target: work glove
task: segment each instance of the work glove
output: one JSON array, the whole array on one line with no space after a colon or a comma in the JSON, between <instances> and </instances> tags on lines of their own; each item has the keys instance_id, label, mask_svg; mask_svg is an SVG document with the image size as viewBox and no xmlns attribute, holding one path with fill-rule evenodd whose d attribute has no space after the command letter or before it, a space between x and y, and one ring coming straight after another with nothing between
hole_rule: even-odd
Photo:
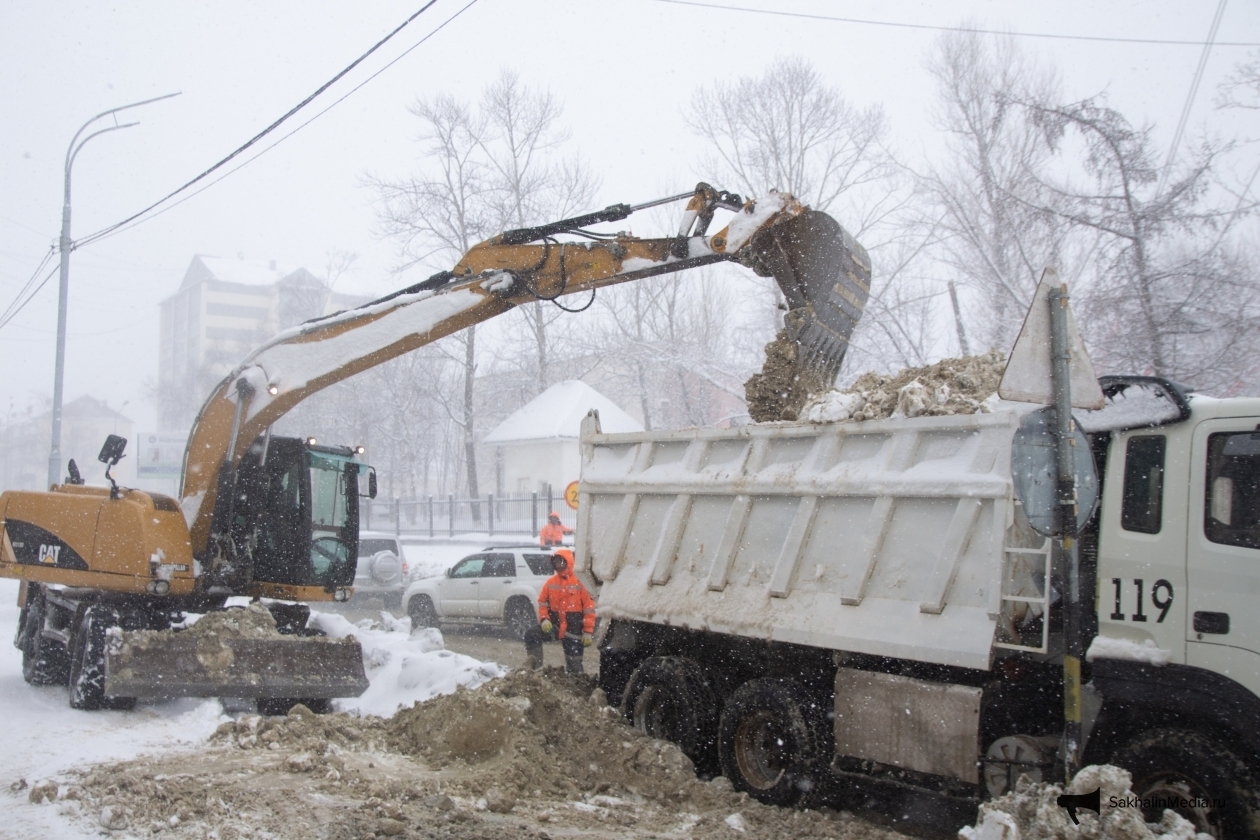
<instances>
[{"instance_id":1,"label":"work glove","mask_svg":"<svg viewBox=\"0 0 1260 840\"><path fill-rule=\"evenodd\" d=\"M592 645L593 639L593 635L585 632L582 636L581 641L583 647L588 647Z\"/></svg>"},{"instance_id":2,"label":"work glove","mask_svg":"<svg viewBox=\"0 0 1260 840\"><path fill-rule=\"evenodd\" d=\"M553 625L549 619L545 619L541 622L540 627L541 631L545 634L550 634L553 629Z\"/></svg>"}]
</instances>

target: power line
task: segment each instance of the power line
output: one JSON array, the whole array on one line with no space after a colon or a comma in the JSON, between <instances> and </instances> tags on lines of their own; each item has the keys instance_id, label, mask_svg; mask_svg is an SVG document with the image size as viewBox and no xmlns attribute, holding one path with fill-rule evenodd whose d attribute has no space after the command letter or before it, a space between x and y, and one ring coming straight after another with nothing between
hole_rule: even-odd
<instances>
[{"instance_id":1,"label":"power line","mask_svg":"<svg viewBox=\"0 0 1260 840\"><path fill-rule=\"evenodd\" d=\"M139 218L163 202L157 203L125 220L89 235L76 242L76 246L85 245L130 229L159 216L198 195L256 160L322 116L434 36L479 0L471 0L466 5L423 38L323 109L249 158L225 172L219 177L173 203L143 218Z\"/></svg>"},{"instance_id":2,"label":"power line","mask_svg":"<svg viewBox=\"0 0 1260 840\"><path fill-rule=\"evenodd\" d=\"M0 330L5 326L22 311L25 307L38 293L57 272L59 267L54 267L19 305L17 299L12 303L3 318L0 318Z\"/></svg>"},{"instance_id":3,"label":"power line","mask_svg":"<svg viewBox=\"0 0 1260 840\"><path fill-rule=\"evenodd\" d=\"M1158 184L1157 193L1162 193L1172 168L1202 77L1228 0L1220 0L1199 60L1168 154L1166 162Z\"/></svg>"},{"instance_id":4,"label":"power line","mask_svg":"<svg viewBox=\"0 0 1260 840\"><path fill-rule=\"evenodd\" d=\"M14 299L0 316L0 322L6 323L18 302L29 290L39 274L48 263L55 250L55 246L50 246L41 261L32 273L31 276L17 293Z\"/></svg>"},{"instance_id":5,"label":"power line","mask_svg":"<svg viewBox=\"0 0 1260 840\"><path fill-rule=\"evenodd\" d=\"M736 11L750 13L855 24L947 32L959 32L1061 40L1072 40L1096 42L1191 46L1205 46L1205 42L1184 40L1131 38L1007 31L957 26L940 26L868 19L864 19L735 6L691 0L655 0L658 2L703 8ZM1260 47L1260 42L1217 42L1214 46L1227 47Z\"/></svg>"},{"instance_id":6,"label":"power line","mask_svg":"<svg viewBox=\"0 0 1260 840\"><path fill-rule=\"evenodd\" d=\"M154 209L208 176L244 152L273 131L366 59L409 24L435 4L438 0L431 0L354 61L267 127L228 155L186 183L136 214L84 238L75 243L75 248L93 241L108 232L121 227Z\"/></svg>"}]
</instances>

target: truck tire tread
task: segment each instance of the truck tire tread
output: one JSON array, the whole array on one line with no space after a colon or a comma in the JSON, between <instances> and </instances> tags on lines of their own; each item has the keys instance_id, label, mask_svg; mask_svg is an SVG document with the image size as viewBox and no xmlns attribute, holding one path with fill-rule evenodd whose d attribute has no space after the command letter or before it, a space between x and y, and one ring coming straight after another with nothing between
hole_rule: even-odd
<instances>
[{"instance_id":1,"label":"truck tire tread","mask_svg":"<svg viewBox=\"0 0 1260 840\"><path fill-rule=\"evenodd\" d=\"M1183 797L1202 796L1216 800L1221 806L1181 813L1195 825L1197 831L1211 834L1219 838L1260 840L1260 784L1255 771L1218 741L1193 730L1175 729L1153 729L1136 736L1116 751L1112 758L1113 763L1129 771L1133 777L1132 791L1139 797L1179 795ZM1148 814L1146 819L1159 818L1159 814Z\"/></svg>"},{"instance_id":2,"label":"truck tire tread","mask_svg":"<svg viewBox=\"0 0 1260 840\"><path fill-rule=\"evenodd\" d=\"M823 712L800 685L790 680L763 678L747 682L734 692L723 709L719 727L718 747L722 771L735 787L764 803L783 806L805 806L818 797L825 768L828 740Z\"/></svg>"},{"instance_id":3,"label":"truck tire tread","mask_svg":"<svg viewBox=\"0 0 1260 840\"><path fill-rule=\"evenodd\" d=\"M650 657L642 662L631 675L621 700L621 711L628 721L644 734L676 743L701 771L715 769L714 747L717 733L719 703L697 663L684 657Z\"/></svg>"}]
</instances>

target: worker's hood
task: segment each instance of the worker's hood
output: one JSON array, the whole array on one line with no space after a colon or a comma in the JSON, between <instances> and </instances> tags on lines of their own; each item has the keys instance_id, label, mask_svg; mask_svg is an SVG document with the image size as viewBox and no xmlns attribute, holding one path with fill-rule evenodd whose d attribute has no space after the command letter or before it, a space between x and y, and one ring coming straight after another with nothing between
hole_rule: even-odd
<instances>
[{"instance_id":1,"label":"worker's hood","mask_svg":"<svg viewBox=\"0 0 1260 840\"><path fill-rule=\"evenodd\" d=\"M552 554L553 569L555 568L556 560L560 561L560 568L556 569L556 573L563 577L571 577L572 573L574 562L571 550L567 549L561 549Z\"/></svg>"}]
</instances>

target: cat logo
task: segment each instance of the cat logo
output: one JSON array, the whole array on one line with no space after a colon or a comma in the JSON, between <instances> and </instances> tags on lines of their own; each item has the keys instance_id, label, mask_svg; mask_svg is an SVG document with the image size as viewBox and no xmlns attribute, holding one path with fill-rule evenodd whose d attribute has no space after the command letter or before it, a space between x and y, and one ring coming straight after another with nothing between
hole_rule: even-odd
<instances>
[{"instance_id":1,"label":"cat logo","mask_svg":"<svg viewBox=\"0 0 1260 840\"><path fill-rule=\"evenodd\" d=\"M39 548L39 562L43 564L49 564L56 565L61 546L57 545L51 545L41 544Z\"/></svg>"}]
</instances>

